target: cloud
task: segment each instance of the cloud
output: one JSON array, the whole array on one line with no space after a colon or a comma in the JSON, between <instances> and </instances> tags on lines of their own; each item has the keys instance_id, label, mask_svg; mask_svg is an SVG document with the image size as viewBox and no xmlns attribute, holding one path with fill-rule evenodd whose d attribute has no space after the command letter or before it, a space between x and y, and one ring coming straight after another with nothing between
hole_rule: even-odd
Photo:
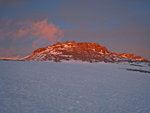
<instances>
[{"instance_id":1,"label":"cloud","mask_svg":"<svg viewBox=\"0 0 150 113\"><path fill-rule=\"evenodd\" d=\"M11 57L15 55L16 49L15 47L11 47L9 48L5 49L7 48L0 48L0 57Z\"/></svg>"},{"instance_id":2,"label":"cloud","mask_svg":"<svg viewBox=\"0 0 150 113\"><path fill-rule=\"evenodd\" d=\"M1 25L0 32L0 38L1 42L0 41L1 47L5 46L2 42L8 41L8 39L10 43L7 43L11 45L7 45L8 50L4 49L1 49L0 54L2 56L9 56L13 55L18 52L10 46L12 46L20 48L21 47L28 48L26 47L27 45L29 49L30 47L30 51L34 51L33 50L43 46L45 46L49 44L53 43L57 41L61 41L61 40L64 36L64 31L60 28L59 27L54 25L52 22L50 23L49 24L47 19L44 19L44 20L33 22L27 21L29 22L24 21L16 22L17 23L9 22L5 22L7 23L3 24L3 28ZM3 54L5 55L2 55Z\"/></svg>"},{"instance_id":3,"label":"cloud","mask_svg":"<svg viewBox=\"0 0 150 113\"><path fill-rule=\"evenodd\" d=\"M64 34L63 30L56 26L51 22L52 23L48 23L48 20L47 19L43 19L45 20L34 22L18 22L14 25L13 29L6 29L4 28L0 29L1 36L0 39L2 40L8 37L10 37L15 41L20 40L18 39L27 40L34 39L35 42L33 42L34 46L38 41L38 46L40 42L43 43L49 42L50 43L61 40L64 36ZM6 26L9 27L13 24L9 24L9 25ZM17 28L19 29L16 29Z\"/></svg>"},{"instance_id":4,"label":"cloud","mask_svg":"<svg viewBox=\"0 0 150 113\"><path fill-rule=\"evenodd\" d=\"M27 35L29 32L30 31L20 28L16 33L12 33L13 35L14 40L17 40L17 38L23 37Z\"/></svg>"},{"instance_id":5,"label":"cloud","mask_svg":"<svg viewBox=\"0 0 150 113\"><path fill-rule=\"evenodd\" d=\"M58 27L57 27L52 23L48 24L47 21L47 19L44 20L39 22L30 23L32 24L30 25L31 27L30 31L32 32L31 35L37 37L44 38L50 41L55 41L53 40L59 39L63 37L64 37L64 35L63 30L62 30Z\"/></svg>"},{"instance_id":6,"label":"cloud","mask_svg":"<svg viewBox=\"0 0 150 113\"><path fill-rule=\"evenodd\" d=\"M52 22L49 24L47 19L44 19L44 20L36 22L22 23L19 24L22 26L20 29L18 29L16 33L13 33L13 36L15 39L18 38L26 37L27 39L27 37L32 38L36 38L36 39L33 43L33 47L38 47L38 45L46 43L48 40L50 44L51 43L59 40L64 37L64 33L63 30L53 24Z\"/></svg>"}]
</instances>

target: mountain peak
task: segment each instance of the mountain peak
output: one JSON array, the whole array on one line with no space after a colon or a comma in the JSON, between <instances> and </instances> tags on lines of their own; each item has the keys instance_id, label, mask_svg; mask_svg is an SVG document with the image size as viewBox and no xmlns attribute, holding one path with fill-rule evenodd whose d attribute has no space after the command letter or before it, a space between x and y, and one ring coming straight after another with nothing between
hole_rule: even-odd
<instances>
[{"instance_id":1,"label":"mountain peak","mask_svg":"<svg viewBox=\"0 0 150 113\"><path fill-rule=\"evenodd\" d=\"M100 61L108 62L112 62L129 61L148 61L148 60L141 57L142 56L137 56L133 54L128 54L124 53L120 54L109 51L104 45L104 47L97 43L81 42L77 43L74 41L68 42L70 41L67 41L63 43L59 42L55 42L57 43L49 46L43 47L45 48L40 48L36 50L30 55L24 58L23 60L27 60L42 61L51 61L60 62L65 60L66 61L73 60L77 60L91 62L102 62Z\"/></svg>"}]
</instances>

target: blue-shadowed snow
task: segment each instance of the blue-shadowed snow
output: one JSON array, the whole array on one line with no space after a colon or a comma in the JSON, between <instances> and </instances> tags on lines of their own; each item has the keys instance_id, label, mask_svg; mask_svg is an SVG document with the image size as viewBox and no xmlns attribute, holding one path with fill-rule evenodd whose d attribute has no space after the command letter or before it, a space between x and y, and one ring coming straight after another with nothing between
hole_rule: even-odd
<instances>
[{"instance_id":1,"label":"blue-shadowed snow","mask_svg":"<svg viewBox=\"0 0 150 113\"><path fill-rule=\"evenodd\" d=\"M144 70L150 71L150 66L140 67L127 64L99 63L75 63L67 62L63 63L43 62L39 62L5 61L0 61L0 113L150 113L150 74L146 73L131 71L127 71L125 68L143 69Z\"/></svg>"}]
</instances>

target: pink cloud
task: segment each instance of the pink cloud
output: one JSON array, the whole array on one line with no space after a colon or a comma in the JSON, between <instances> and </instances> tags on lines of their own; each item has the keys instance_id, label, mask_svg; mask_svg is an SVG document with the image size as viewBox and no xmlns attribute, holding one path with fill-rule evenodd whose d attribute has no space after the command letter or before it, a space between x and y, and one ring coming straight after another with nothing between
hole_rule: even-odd
<instances>
[{"instance_id":1,"label":"pink cloud","mask_svg":"<svg viewBox=\"0 0 150 113\"><path fill-rule=\"evenodd\" d=\"M41 44L42 45L46 43L47 41L47 39L39 39L41 38L38 39L34 41L33 40L32 47L33 50L38 48L38 46L39 48Z\"/></svg>"},{"instance_id":2,"label":"pink cloud","mask_svg":"<svg viewBox=\"0 0 150 113\"><path fill-rule=\"evenodd\" d=\"M0 57L9 57L13 56L16 52L16 48L15 47L11 47L9 48L5 49L7 48L0 48Z\"/></svg>"},{"instance_id":3,"label":"pink cloud","mask_svg":"<svg viewBox=\"0 0 150 113\"><path fill-rule=\"evenodd\" d=\"M15 37L22 37L26 35L26 33L27 35L29 31L21 28L22 29L19 29L17 33L16 32Z\"/></svg>"},{"instance_id":4,"label":"pink cloud","mask_svg":"<svg viewBox=\"0 0 150 113\"><path fill-rule=\"evenodd\" d=\"M8 37L14 38L13 39L13 41L17 41L19 39L25 40L27 41L31 39L33 39L36 41L32 43L35 45L33 45L34 47L40 45L40 41L43 45L44 41L45 43L47 42L51 43L56 41L60 41L64 36L64 31L57 26L55 26L52 22L50 23L49 24L47 19L43 19L45 20L34 22L18 22L13 25L12 24L10 21L8 25L8 21L5 26L7 26L7 28L0 29L0 39L2 40ZM15 27L13 28L15 29L7 29L11 26ZM17 27L18 29L16 29ZM19 28L18 27L19 25Z\"/></svg>"},{"instance_id":5,"label":"pink cloud","mask_svg":"<svg viewBox=\"0 0 150 113\"><path fill-rule=\"evenodd\" d=\"M47 19L43 19L45 20L34 22L28 22L22 21L14 23L9 21L4 23L3 27L0 28L0 41L4 41L6 38L11 39L13 39L9 41L12 41L12 44L11 46L14 46L6 49L8 50L0 48L0 56L13 56L13 54L18 53L14 50L17 50L13 47L17 47L17 45L13 45L19 41L26 43L31 43L31 45L27 48L30 48L30 51L34 51L33 50L38 48L44 45L50 44L56 41L60 41L64 36L64 31L60 28L52 23L52 22L50 23L49 24ZM23 45L19 47L25 47L25 45ZM30 42L31 41L33 42Z\"/></svg>"},{"instance_id":6,"label":"pink cloud","mask_svg":"<svg viewBox=\"0 0 150 113\"><path fill-rule=\"evenodd\" d=\"M47 21L47 19L44 20L39 22L34 22L30 24L31 29L30 27L31 35L34 37L39 37L41 39L45 38L46 39L49 41L52 41L62 39L60 38L64 37L64 35L63 30L62 30L58 27L56 26L52 23L48 24Z\"/></svg>"},{"instance_id":7,"label":"pink cloud","mask_svg":"<svg viewBox=\"0 0 150 113\"><path fill-rule=\"evenodd\" d=\"M51 43L55 41L59 41L60 40L64 37L64 33L63 30L56 26L52 23L49 24L47 19L44 19L44 20L36 22L23 23L22 21L21 25L22 27L20 29L19 28L17 32L13 34L14 38L20 38L24 37L35 38L36 36L36 40L33 43L32 47L38 47L39 44L40 46L40 42L42 45L45 41L45 44L48 40Z\"/></svg>"}]
</instances>

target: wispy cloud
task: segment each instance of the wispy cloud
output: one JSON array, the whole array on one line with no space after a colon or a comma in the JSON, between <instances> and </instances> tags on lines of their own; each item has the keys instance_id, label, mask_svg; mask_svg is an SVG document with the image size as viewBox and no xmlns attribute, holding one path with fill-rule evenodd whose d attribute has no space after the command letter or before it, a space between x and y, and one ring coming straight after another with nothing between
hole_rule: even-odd
<instances>
[{"instance_id":1,"label":"wispy cloud","mask_svg":"<svg viewBox=\"0 0 150 113\"><path fill-rule=\"evenodd\" d=\"M0 57L13 57L11 56L15 55L16 51L16 48L15 47L11 47L9 48L5 49L7 48L0 48Z\"/></svg>"},{"instance_id":2,"label":"wispy cloud","mask_svg":"<svg viewBox=\"0 0 150 113\"><path fill-rule=\"evenodd\" d=\"M21 40L21 41L25 41L27 42L32 41L30 46L32 50L40 47L42 45L46 44L50 44L56 41L60 41L64 36L64 31L60 28L52 23L51 21L49 24L47 19L44 19L44 20L33 22L28 22L20 21L22 22L17 22L14 24L6 22L6 24L2 26L4 27L0 29L0 40L2 41L8 38L10 38L13 43L16 43ZM10 53L12 53L11 51ZM8 54L7 56L9 56Z\"/></svg>"},{"instance_id":3,"label":"wispy cloud","mask_svg":"<svg viewBox=\"0 0 150 113\"><path fill-rule=\"evenodd\" d=\"M16 40L16 38L20 38L24 37L29 38L27 37L32 38L36 38L35 42L34 40L33 43L32 47L38 47L38 45L46 43L48 40L50 43L61 40L64 36L64 34L63 30L56 26L51 22L52 23L48 23L48 21L49 20L45 19L44 20L36 22L22 23L20 23L22 27L19 29L18 29L16 33L13 33L13 36Z\"/></svg>"}]
</instances>

